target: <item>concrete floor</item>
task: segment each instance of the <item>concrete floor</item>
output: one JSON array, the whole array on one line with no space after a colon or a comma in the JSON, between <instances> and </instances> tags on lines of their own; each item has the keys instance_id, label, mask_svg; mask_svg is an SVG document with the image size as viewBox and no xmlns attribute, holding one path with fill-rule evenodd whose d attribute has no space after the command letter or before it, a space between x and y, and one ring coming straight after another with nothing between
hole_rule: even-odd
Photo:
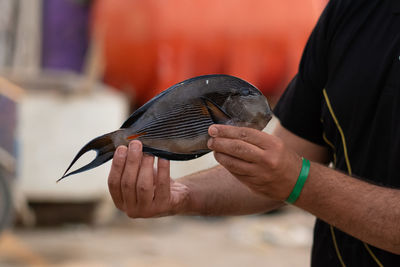
<instances>
[{"instance_id":1,"label":"concrete floor","mask_svg":"<svg viewBox=\"0 0 400 267\"><path fill-rule=\"evenodd\" d=\"M90 226L83 224L72 224L49 228L16 228L0 235L0 267L50 266L73 267L123 267L127 266L190 267L233 267L254 266L295 267L309 266L312 232L314 217L293 207L286 207L279 212L269 215L220 218L186 217L175 217L141 220L132 220L119 213L109 222L100 226ZM49 202L52 193L60 199L60 191L71 200L81 188L94 188L109 198L106 183L108 169L103 167L103 175L92 173L95 179L71 179L57 185L57 191L53 188L56 175L49 175L48 185L43 183L42 175L38 175L35 168L30 173L38 191L33 192L34 187L30 184L21 192L32 198L32 192ZM184 163L172 162L171 177L180 177L189 173L216 165L211 153L199 159ZM105 210L115 212L115 206L105 205ZM90 192L83 189L80 195L88 196ZM56 210L63 215L69 215L68 211ZM268 125L273 128L274 120ZM63 166L69 160L62 160ZM56 172L60 171L61 167L56 167ZM87 186L81 186L86 180ZM96 218L96 222L102 221Z\"/></svg>"},{"instance_id":2,"label":"concrete floor","mask_svg":"<svg viewBox=\"0 0 400 267\"><path fill-rule=\"evenodd\" d=\"M23 266L86 266L91 267L116 266L148 266L175 267L188 266L192 267L215 266L221 267L226 266L264 266L293 267L309 266L310 250L314 217L293 207L286 207L277 213L268 215L221 218L181 217L170 217L158 219L150 219L130 220L120 213L111 224L100 226L74 225L67 225L55 228L17 228L10 232L3 233L0 239L0 266L8 266L12 267Z\"/></svg>"}]
</instances>

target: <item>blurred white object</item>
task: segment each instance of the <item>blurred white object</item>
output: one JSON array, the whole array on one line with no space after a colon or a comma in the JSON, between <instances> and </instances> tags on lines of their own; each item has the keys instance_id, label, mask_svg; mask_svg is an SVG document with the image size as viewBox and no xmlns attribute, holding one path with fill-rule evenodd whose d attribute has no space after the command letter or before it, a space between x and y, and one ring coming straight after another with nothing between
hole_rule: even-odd
<instances>
[{"instance_id":1,"label":"blurred white object","mask_svg":"<svg viewBox=\"0 0 400 267\"><path fill-rule=\"evenodd\" d=\"M127 116L127 101L120 93L106 89L94 90L88 94L83 94L79 92L66 92L66 88L55 90L28 88L30 83L32 87L41 87L33 82L28 82L21 86L29 89L19 106L19 153L18 188L29 201L69 201L87 201L108 198L107 178L109 169L109 163L89 171L72 176L59 183L55 183L62 175L80 148L93 138L119 128ZM59 80L59 87L68 87L68 81ZM69 81L75 81L76 86L76 78Z\"/></svg>"},{"instance_id":2,"label":"blurred white object","mask_svg":"<svg viewBox=\"0 0 400 267\"><path fill-rule=\"evenodd\" d=\"M12 66L12 70L16 73L33 74L37 74L40 72L41 62L41 33L42 23L41 19L42 13L42 0L37 0L23 1L19 0L17 5L18 9L17 15L15 40Z\"/></svg>"},{"instance_id":3,"label":"blurred white object","mask_svg":"<svg viewBox=\"0 0 400 267\"><path fill-rule=\"evenodd\" d=\"M15 28L14 21L16 14L16 7L17 1L13 0L2 0L0 3L0 68L9 67L11 64L13 52L13 45L15 33Z\"/></svg>"},{"instance_id":4,"label":"blurred white object","mask_svg":"<svg viewBox=\"0 0 400 267\"><path fill-rule=\"evenodd\" d=\"M41 52L42 4L42 0L0 0L0 70L6 70L21 74L37 74L40 72L41 60Z\"/></svg>"}]
</instances>

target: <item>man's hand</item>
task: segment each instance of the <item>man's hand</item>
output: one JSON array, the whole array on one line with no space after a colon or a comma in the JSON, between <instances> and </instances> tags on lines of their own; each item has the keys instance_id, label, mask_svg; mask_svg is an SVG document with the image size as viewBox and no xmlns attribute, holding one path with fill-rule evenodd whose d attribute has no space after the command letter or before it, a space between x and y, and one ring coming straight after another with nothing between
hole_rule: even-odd
<instances>
[{"instance_id":1,"label":"man's hand","mask_svg":"<svg viewBox=\"0 0 400 267\"><path fill-rule=\"evenodd\" d=\"M117 208L123 211L131 218L139 218L156 217L174 214L183 212L188 201L189 195L188 188L183 184L173 181L170 177L170 164L168 160L158 159L158 166L156 170L154 168L154 156L143 155L141 142L137 141L133 141L129 144L129 148L122 146L118 147L114 156L111 169L108 180L109 190L113 200Z\"/></svg>"},{"instance_id":2,"label":"man's hand","mask_svg":"<svg viewBox=\"0 0 400 267\"><path fill-rule=\"evenodd\" d=\"M249 128L237 127L222 125L212 125L209 129L210 139L207 146L214 151L215 159L237 178L255 192L265 195L273 199L282 201L287 199L295 184L301 168L301 158L293 151L287 148L279 138L257 130Z\"/></svg>"}]
</instances>

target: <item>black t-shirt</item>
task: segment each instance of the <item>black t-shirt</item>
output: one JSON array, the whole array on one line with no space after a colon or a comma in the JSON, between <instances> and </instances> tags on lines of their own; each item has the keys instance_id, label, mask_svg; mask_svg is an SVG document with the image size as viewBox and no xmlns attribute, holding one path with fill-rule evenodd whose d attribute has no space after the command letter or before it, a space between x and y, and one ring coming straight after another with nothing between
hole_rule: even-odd
<instances>
[{"instance_id":1,"label":"black t-shirt","mask_svg":"<svg viewBox=\"0 0 400 267\"><path fill-rule=\"evenodd\" d=\"M274 111L284 127L299 136L317 144L330 148L335 168L365 180L384 186L400 188L400 0L331 0L324 11L310 37L303 54L298 73L291 82L282 96ZM382 250L365 244L318 219L315 227L312 260L312 266L359 266L379 266L378 261L384 266L400 266L400 256Z\"/></svg>"}]
</instances>

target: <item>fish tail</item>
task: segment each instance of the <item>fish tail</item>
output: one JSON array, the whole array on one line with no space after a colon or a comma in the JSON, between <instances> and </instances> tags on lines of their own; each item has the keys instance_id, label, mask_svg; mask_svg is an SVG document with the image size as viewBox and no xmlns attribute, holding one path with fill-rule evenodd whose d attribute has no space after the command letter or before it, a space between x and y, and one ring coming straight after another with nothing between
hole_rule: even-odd
<instances>
[{"instance_id":1,"label":"fish tail","mask_svg":"<svg viewBox=\"0 0 400 267\"><path fill-rule=\"evenodd\" d=\"M81 149L77 154L61 178L57 180L57 182L71 175L79 173L96 167L106 162L112 158L116 149L116 147L114 144L113 138L119 130L100 136L92 140ZM82 155L91 150L97 151L96 157L91 162L84 166L78 169L67 174L67 173L71 168L74 164Z\"/></svg>"}]
</instances>

